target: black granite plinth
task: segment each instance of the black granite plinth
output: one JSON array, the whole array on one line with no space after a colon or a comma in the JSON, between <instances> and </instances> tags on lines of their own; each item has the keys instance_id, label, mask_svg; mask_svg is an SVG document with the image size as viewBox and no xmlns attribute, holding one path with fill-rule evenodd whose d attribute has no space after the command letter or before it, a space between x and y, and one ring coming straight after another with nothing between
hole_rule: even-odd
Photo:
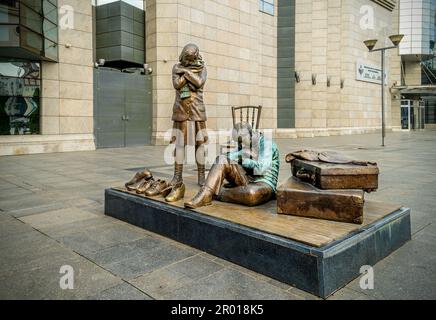
<instances>
[{"instance_id":1,"label":"black granite plinth","mask_svg":"<svg viewBox=\"0 0 436 320\"><path fill-rule=\"evenodd\" d=\"M360 268L364 265L373 265L400 247L411 238L410 217L410 209L402 208L369 225L363 227L356 232L320 248L311 246L289 239L189 210L108 188L105 192L105 214L183 243L296 287L323 298L327 297L360 275Z\"/></svg>"}]
</instances>

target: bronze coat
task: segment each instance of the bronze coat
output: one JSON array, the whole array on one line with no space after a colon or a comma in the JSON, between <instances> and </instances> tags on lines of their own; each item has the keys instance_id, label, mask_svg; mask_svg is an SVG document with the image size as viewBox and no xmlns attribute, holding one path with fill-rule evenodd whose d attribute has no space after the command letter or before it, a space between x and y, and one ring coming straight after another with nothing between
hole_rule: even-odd
<instances>
[{"instance_id":1,"label":"bronze coat","mask_svg":"<svg viewBox=\"0 0 436 320\"><path fill-rule=\"evenodd\" d=\"M206 121L207 119L203 98L203 88L206 81L207 75L206 67L201 68L199 72L190 71L184 74L184 75L176 73L179 68L189 69L190 68L185 68L179 64L173 66L172 75L172 79L173 85L176 90L175 103L174 101L172 120L180 122L188 120L193 121ZM181 99L180 94L180 89L187 84L189 85L191 96L185 99Z\"/></svg>"}]
</instances>

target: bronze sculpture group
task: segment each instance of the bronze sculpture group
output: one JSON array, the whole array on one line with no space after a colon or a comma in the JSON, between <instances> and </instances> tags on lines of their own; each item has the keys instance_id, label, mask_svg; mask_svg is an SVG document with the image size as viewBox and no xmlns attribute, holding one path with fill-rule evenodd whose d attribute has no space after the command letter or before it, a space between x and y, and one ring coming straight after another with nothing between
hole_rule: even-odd
<instances>
[{"instance_id":1,"label":"bronze sculpture group","mask_svg":"<svg viewBox=\"0 0 436 320\"><path fill-rule=\"evenodd\" d=\"M255 132L249 123L241 123L236 125L233 131L233 139L240 144L238 150L218 157L211 169L206 180L205 173L205 152L204 145L208 140L206 125L207 116L203 99L203 90L207 77L207 70L200 54L199 49L195 44L188 44L183 49L179 57L179 63L175 64L172 70L172 84L176 91L172 117L173 125L173 132L170 144L174 144L174 174L171 182L167 183L162 180L155 180L150 172L146 168L143 172L139 172L126 185L127 190L148 196L164 195L166 202L175 202L184 198L186 188L183 179L183 167L185 150L188 138L188 121L194 122L195 132L195 155L198 173L198 183L200 190L192 200L185 202L185 208L196 208L212 204L213 198L220 201L252 206L259 205L273 199L275 194L279 169L279 156L277 147L274 142L266 140L261 133ZM222 188L225 179L228 183L227 188Z\"/></svg>"},{"instance_id":2,"label":"bronze sculpture group","mask_svg":"<svg viewBox=\"0 0 436 320\"><path fill-rule=\"evenodd\" d=\"M169 183L160 179L155 180L151 172L146 169L138 173L125 185L127 190L150 197L162 195L167 202L176 202L184 198L186 188L183 179L183 166L188 138L188 121L193 122L195 130L195 157L197 166L199 191L192 199L183 203L186 208L194 209L212 204L214 200L248 206L258 206L276 198L277 194L278 213L337 220L356 223L362 223L363 194L359 194L356 189L372 191L377 188L378 169L375 163L348 160L336 153L322 153L306 150L290 153L285 160L292 164L293 178L277 189L280 162L278 149L275 143L256 130L247 122L241 122L234 125L232 139L238 146L237 150L218 156L211 168L207 177L205 175L205 152L204 145L208 140L206 129L207 116L203 99L203 91L207 77L207 70L198 48L195 44L188 44L183 49L179 58L179 63L175 64L172 70L172 84L176 91L172 117L173 125L173 134L170 142L174 147L174 175ZM325 172L330 172L332 177L326 178ZM356 204L361 202L360 208L355 208ZM345 192L337 189L351 189ZM327 183L322 185L321 180ZM334 191L322 191L326 189Z\"/></svg>"}]
</instances>

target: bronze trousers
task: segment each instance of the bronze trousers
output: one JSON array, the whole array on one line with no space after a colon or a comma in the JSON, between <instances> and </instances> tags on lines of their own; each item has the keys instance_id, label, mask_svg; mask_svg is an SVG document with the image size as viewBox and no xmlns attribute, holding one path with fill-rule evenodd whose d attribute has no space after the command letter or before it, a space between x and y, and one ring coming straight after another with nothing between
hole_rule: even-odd
<instances>
[{"instance_id":1,"label":"bronze trousers","mask_svg":"<svg viewBox=\"0 0 436 320\"><path fill-rule=\"evenodd\" d=\"M214 192L218 201L239 204L247 206L256 206L268 202L274 198L274 193L272 188L268 185L264 183L259 183L253 182L254 178L247 175L245 169L237 163L229 160L226 156L219 156L210 170L204 185ZM234 187L226 188L221 188L225 179Z\"/></svg>"}]
</instances>

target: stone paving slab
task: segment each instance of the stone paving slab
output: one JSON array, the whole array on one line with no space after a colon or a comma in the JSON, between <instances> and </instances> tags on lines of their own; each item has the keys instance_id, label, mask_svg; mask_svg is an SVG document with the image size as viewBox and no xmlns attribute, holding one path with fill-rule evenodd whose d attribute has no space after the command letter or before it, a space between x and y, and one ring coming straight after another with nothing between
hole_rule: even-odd
<instances>
[{"instance_id":1,"label":"stone paving slab","mask_svg":"<svg viewBox=\"0 0 436 320\"><path fill-rule=\"evenodd\" d=\"M423 300L427 299L434 300L436 296L436 275L435 271L436 261L436 243L433 238L430 242L424 239L415 239L408 243L381 262L374 267L375 285L374 290L364 290L360 289L358 280L353 281L348 287L355 291L376 299L411 299Z\"/></svg>"},{"instance_id":2,"label":"stone paving slab","mask_svg":"<svg viewBox=\"0 0 436 320\"><path fill-rule=\"evenodd\" d=\"M150 238L146 238L124 245L112 247L99 253L91 260L95 260L98 264L103 266L114 274L129 280L137 277L143 274L148 273L194 255L198 252L194 249L185 249L161 242L150 246L150 243L153 243Z\"/></svg>"},{"instance_id":3,"label":"stone paving slab","mask_svg":"<svg viewBox=\"0 0 436 320\"><path fill-rule=\"evenodd\" d=\"M115 285L122 283L121 279L104 270L88 260L78 257L65 258L60 261L55 261L46 266L30 270L22 271L18 271L13 274L9 274L5 277L0 277L0 299L84 299L89 296L95 295L102 291ZM61 289L59 283L61 275L59 272L62 265L68 265L72 267L74 271L74 290L65 290Z\"/></svg>"},{"instance_id":4,"label":"stone paving slab","mask_svg":"<svg viewBox=\"0 0 436 320\"><path fill-rule=\"evenodd\" d=\"M156 299L161 299L169 295L175 290L193 283L214 273L224 268L224 266L208 259L204 258L199 255L195 255L186 259L138 277L130 281L134 286L149 294L151 296Z\"/></svg>"},{"instance_id":5,"label":"stone paving slab","mask_svg":"<svg viewBox=\"0 0 436 320\"><path fill-rule=\"evenodd\" d=\"M18 218L25 223L32 226L36 229L43 230L52 227L68 223L96 218L98 216L89 212L76 208L65 208L63 209L55 210L28 216Z\"/></svg>"},{"instance_id":6,"label":"stone paving slab","mask_svg":"<svg viewBox=\"0 0 436 320\"><path fill-rule=\"evenodd\" d=\"M256 280L256 279L244 274L230 268L226 268L210 275L197 281L176 289L162 298L167 299L193 299L230 300L246 299L267 300L300 300L300 297L280 289L266 282Z\"/></svg>"},{"instance_id":7,"label":"stone paving slab","mask_svg":"<svg viewBox=\"0 0 436 320\"><path fill-rule=\"evenodd\" d=\"M87 297L87 299L92 300L152 300L152 298L146 294L142 292L133 286L127 283L122 283L107 289L101 292L94 296Z\"/></svg>"},{"instance_id":8,"label":"stone paving slab","mask_svg":"<svg viewBox=\"0 0 436 320\"><path fill-rule=\"evenodd\" d=\"M89 256L101 250L123 243L140 239L145 237L144 233L133 229L132 227L125 224L118 223L108 219L100 218L95 219L89 219L68 224L68 226L63 225L59 227L54 227L43 230L46 234L60 242L67 247L68 247L84 256Z\"/></svg>"}]
</instances>

